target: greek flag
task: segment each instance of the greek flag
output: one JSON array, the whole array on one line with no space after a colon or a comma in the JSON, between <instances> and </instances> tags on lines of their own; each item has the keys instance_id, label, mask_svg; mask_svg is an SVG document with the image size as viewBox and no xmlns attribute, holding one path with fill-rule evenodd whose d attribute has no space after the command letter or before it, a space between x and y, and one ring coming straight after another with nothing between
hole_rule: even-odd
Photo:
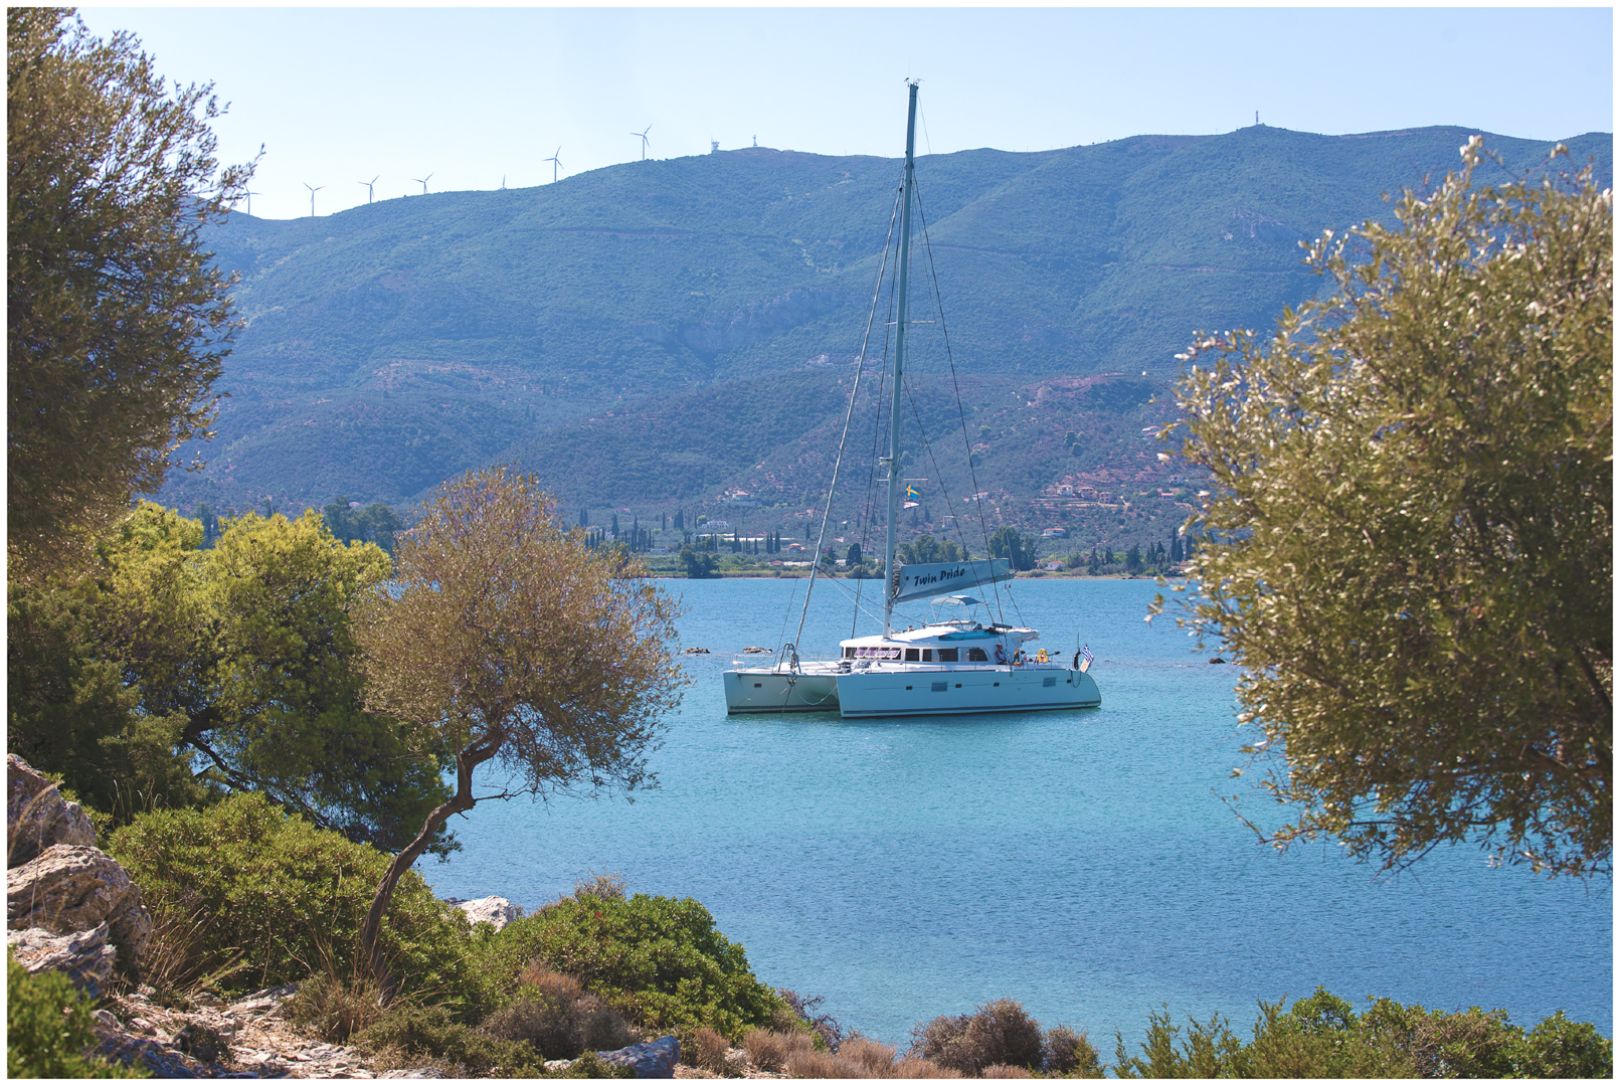
<instances>
[{"instance_id":1,"label":"greek flag","mask_svg":"<svg viewBox=\"0 0 1620 1080\"><path fill-rule=\"evenodd\" d=\"M1082 672L1086 672L1091 665L1094 659L1093 655L1088 644L1082 646L1081 653L1081 662L1078 669Z\"/></svg>"}]
</instances>

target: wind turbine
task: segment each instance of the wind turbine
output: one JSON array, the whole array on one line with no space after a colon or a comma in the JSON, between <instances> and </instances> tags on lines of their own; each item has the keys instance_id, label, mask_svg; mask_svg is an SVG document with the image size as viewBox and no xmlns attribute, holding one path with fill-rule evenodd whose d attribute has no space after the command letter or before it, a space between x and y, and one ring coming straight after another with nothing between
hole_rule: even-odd
<instances>
[{"instance_id":1,"label":"wind turbine","mask_svg":"<svg viewBox=\"0 0 1620 1080\"><path fill-rule=\"evenodd\" d=\"M414 181L422 184L422 194L427 194L427 181L434 175L430 172L425 178L412 178Z\"/></svg>"},{"instance_id":2,"label":"wind turbine","mask_svg":"<svg viewBox=\"0 0 1620 1080\"><path fill-rule=\"evenodd\" d=\"M244 192L246 199L246 213L251 214L251 199L253 195L259 193L249 190Z\"/></svg>"},{"instance_id":3,"label":"wind turbine","mask_svg":"<svg viewBox=\"0 0 1620 1080\"><path fill-rule=\"evenodd\" d=\"M369 182L365 181L358 181L359 184L368 188L368 206L373 202L374 190L375 181L380 178L380 173Z\"/></svg>"},{"instance_id":4,"label":"wind turbine","mask_svg":"<svg viewBox=\"0 0 1620 1080\"><path fill-rule=\"evenodd\" d=\"M309 185L305 181L304 186L310 190L311 206L311 217L315 216L315 193L324 188L325 185L313 187Z\"/></svg>"},{"instance_id":5,"label":"wind turbine","mask_svg":"<svg viewBox=\"0 0 1620 1080\"><path fill-rule=\"evenodd\" d=\"M544 160L551 162L554 166L554 173L553 182L555 183L557 179L557 173L560 166L560 162L559 158L560 152L560 144L553 156Z\"/></svg>"},{"instance_id":6,"label":"wind turbine","mask_svg":"<svg viewBox=\"0 0 1620 1080\"><path fill-rule=\"evenodd\" d=\"M646 152L649 141L647 134L651 127L650 123L641 133L633 132L629 133L641 139L642 145L642 155L641 160L646 160Z\"/></svg>"}]
</instances>

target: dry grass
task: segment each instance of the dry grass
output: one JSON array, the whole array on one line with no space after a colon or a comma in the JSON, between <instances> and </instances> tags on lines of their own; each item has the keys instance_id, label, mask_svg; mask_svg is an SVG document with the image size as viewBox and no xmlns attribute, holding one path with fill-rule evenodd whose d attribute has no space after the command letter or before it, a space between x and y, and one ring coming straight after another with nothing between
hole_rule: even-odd
<instances>
[{"instance_id":1,"label":"dry grass","mask_svg":"<svg viewBox=\"0 0 1620 1080\"><path fill-rule=\"evenodd\" d=\"M1023 1080L1023 1078L1030 1078L1033 1074L1028 1070L1019 1066L996 1064L985 1068L978 1074L987 1080Z\"/></svg>"},{"instance_id":2,"label":"dry grass","mask_svg":"<svg viewBox=\"0 0 1620 1080\"><path fill-rule=\"evenodd\" d=\"M955 1069L918 1057L907 1056L898 1060L891 1075L899 1080L956 1080L960 1080L967 1075Z\"/></svg>"},{"instance_id":3,"label":"dry grass","mask_svg":"<svg viewBox=\"0 0 1620 1080\"><path fill-rule=\"evenodd\" d=\"M716 1075L724 1075L728 1072L727 1051L732 1048L729 1040L719 1032L707 1027L699 1027L687 1033L682 1040L682 1057L695 1067Z\"/></svg>"},{"instance_id":4,"label":"dry grass","mask_svg":"<svg viewBox=\"0 0 1620 1080\"><path fill-rule=\"evenodd\" d=\"M141 951L140 964L141 979L159 990L160 1000L183 999L200 989L215 992L221 984L248 966L239 948L224 956L210 950L207 945L216 914L201 910L182 910L164 907L152 912L153 928Z\"/></svg>"},{"instance_id":5,"label":"dry grass","mask_svg":"<svg viewBox=\"0 0 1620 1080\"><path fill-rule=\"evenodd\" d=\"M750 1064L757 1070L783 1073L789 1077L838 1079L843 1078L913 1080L932 1078L939 1080L961 1080L963 1072L915 1057L898 1057L895 1048L855 1034L845 1039L835 1053L817 1049L809 1035L801 1030L787 1033L754 1028L745 1035L744 1043Z\"/></svg>"},{"instance_id":6,"label":"dry grass","mask_svg":"<svg viewBox=\"0 0 1620 1080\"><path fill-rule=\"evenodd\" d=\"M743 1046L751 1065L756 1069L773 1072L780 1071L791 1054L797 1051L814 1051L813 1041L809 1035L797 1028L786 1031L758 1028L745 1031Z\"/></svg>"},{"instance_id":7,"label":"dry grass","mask_svg":"<svg viewBox=\"0 0 1620 1080\"><path fill-rule=\"evenodd\" d=\"M288 1018L296 1025L316 1034L325 1041L344 1043L378 1019L385 1012L378 988L374 982L365 978L342 978L328 970L305 979L288 1005Z\"/></svg>"},{"instance_id":8,"label":"dry grass","mask_svg":"<svg viewBox=\"0 0 1620 1080\"><path fill-rule=\"evenodd\" d=\"M896 1048L871 1040L859 1035L852 1035L839 1045L837 1056L862 1069L862 1076L883 1077L892 1075L898 1054Z\"/></svg>"}]
</instances>

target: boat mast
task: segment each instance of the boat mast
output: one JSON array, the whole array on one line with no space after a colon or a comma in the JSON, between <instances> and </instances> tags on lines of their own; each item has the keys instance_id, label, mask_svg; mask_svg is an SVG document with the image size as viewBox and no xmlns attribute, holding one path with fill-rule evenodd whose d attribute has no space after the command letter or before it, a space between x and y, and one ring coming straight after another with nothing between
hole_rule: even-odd
<instances>
[{"instance_id":1,"label":"boat mast","mask_svg":"<svg viewBox=\"0 0 1620 1080\"><path fill-rule=\"evenodd\" d=\"M898 293L896 337L893 363L890 376L891 403L887 478L888 486L885 569L884 638L890 635L896 583L897 524L900 490L901 382L902 378L907 320L912 195L914 180L914 139L918 84L914 80L909 84L909 96L905 159L901 198L901 222L896 285Z\"/></svg>"}]
</instances>

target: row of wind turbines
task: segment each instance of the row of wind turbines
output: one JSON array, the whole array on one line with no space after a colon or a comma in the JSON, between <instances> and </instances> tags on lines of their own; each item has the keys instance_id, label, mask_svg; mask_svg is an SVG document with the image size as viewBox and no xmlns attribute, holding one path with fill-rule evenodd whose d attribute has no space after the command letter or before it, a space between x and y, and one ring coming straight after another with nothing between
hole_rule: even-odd
<instances>
[{"instance_id":1,"label":"row of wind turbines","mask_svg":"<svg viewBox=\"0 0 1620 1080\"><path fill-rule=\"evenodd\" d=\"M650 141L648 133L653 125L649 125L640 132L629 133L641 141L641 160L645 161ZM561 144L559 145L553 155L543 160L553 164L553 183L557 182L560 169L564 167L560 159ZM327 185L313 185L302 183L310 193L310 216L315 216L316 212L315 194ZM374 203L375 185L381 174L377 174L371 181L356 181L368 189L367 205ZM428 182L434 174L430 172L424 178L410 178L414 182L422 184L422 195L428 194ZM251 215L251 201L253 194L260 194L251 190L244 192L246 200L246 212ZM504 191L506 186L503 175L501 187Z\"/></svg>"}]
</instances>

